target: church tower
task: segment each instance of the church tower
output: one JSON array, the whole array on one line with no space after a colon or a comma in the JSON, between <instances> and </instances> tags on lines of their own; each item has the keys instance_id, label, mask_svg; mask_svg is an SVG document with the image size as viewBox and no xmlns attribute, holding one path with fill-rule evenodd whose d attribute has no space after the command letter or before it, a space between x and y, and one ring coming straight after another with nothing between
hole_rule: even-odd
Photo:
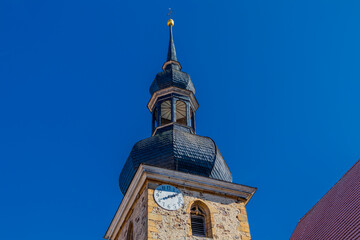
<instances>
[{"instance_id":1,"label":"church tower","mask_svg":"<svg viewBox=\"0 0 360 240\"><path fill-rule=\"evenodd\" d=\"M120 174L119 181L120 189L124 197L106 233L104 238L111 240L143 240L147 239L170 240L218 239L220 240L233 239L251 240L246 209L246 205L255 192L257 188L232 183L232 174L215 143L211 138L196 135L195 113L199 106L195 96L195 88L189 75L181 70L182 66L177 59L173 37L173 30L174 22L171 18L168 22L170 37L167 59L162 67L162 71L157 74L150 88L151 97L147 106L152 115L152 136L136 143L132 149L128 158Z\"/></svg>"}]
</instances>

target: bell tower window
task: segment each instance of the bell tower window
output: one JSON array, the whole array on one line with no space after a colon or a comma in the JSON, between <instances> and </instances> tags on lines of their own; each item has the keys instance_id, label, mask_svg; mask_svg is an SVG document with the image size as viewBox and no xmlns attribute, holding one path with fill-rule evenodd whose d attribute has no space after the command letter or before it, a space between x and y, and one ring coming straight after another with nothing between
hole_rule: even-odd
<instances>
[{"instance_id":1,"label":"bell tower window","mask_svg":"<svg viewBox=\"0 0 360 240\"><path fill-rule=\"evenodd\" d=\"M175 123L190 127L195 131L195 119L194 115L195 115L194 111L192 107L188 101L182 99L182 100L176 97L169 97L165 100L159 101L155 106L152 113L152 133L159 127L173 123Z\"/></svg>"},{"instance_id":2,"label":"bell tower window","mask_svg":"<svg viewBox=\"0 0 360 240\"><path fill-rule=\"evenodd\" d=\"M185 102L179 100L177 101L176 102L176 122L183 125L187 125L187 107Z\"/></svg>"},{"instance_id":3,"label":"bell tower window","mask_svg":"<svg viewBox=\"0 0 360 240\"><path fill-rule=\"evenodd\" d=\"M167 100L161 103L161 125L165 125L169 123L171 123L171 101L169 100Z\"/></svg>"},{"instance_id":4,"label":"bell tower window","mask_svg":"<svg viewBox=\"0 0 360 240\"><path fill-rule=\"evenodd\" d=\"M192 235L200 237L212 237L210 212L206 205L199 201L196 201L191 207L190 211L191 223Z\"/></svg>"}]
</instances>

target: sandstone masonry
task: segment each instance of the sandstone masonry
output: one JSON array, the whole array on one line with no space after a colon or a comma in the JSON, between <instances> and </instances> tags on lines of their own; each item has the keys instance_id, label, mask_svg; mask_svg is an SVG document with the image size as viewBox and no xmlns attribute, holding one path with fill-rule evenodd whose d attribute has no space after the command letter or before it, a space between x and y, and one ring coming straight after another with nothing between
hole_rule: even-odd
<instances>
[{"instance_id":1,"label":"sandstone masonry","mask_svg":"<svg viewBox=\"0 0 360 240\"><path fill-rule=\"evenodd\" d=\"M175 211L169 211L162 208L154 201L153 193L155 188L162 183L152 182L148 182L141 194L134 203L123 226L122 226L118 236L118 240L126 240L126 235L129 228L129 224L132 223L134 228L134 239L139 240L195 240L216 239L223 240L232 239L247 240L251 239L250 234L248 220L245 205L243 201L210 193L204 193L184 187L177 186L184 196L184 203L183 207ZM200 201L208 207L210 211L212 234L212 238L208 238L192 236L190 217L190 207L196 201Z\"/></svg>"}]
</instances>

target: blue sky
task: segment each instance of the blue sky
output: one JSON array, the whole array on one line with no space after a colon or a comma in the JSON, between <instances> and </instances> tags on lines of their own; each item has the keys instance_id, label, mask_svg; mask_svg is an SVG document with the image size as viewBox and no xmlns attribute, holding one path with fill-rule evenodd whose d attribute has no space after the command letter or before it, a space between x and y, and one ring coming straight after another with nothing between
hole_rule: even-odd
<instances>
[{"instance_id":1,"label":"blue sky","mask_svg":"<svg viewBox=\"0 0 360 240\"><path fill-rule=\"evenodd\" d=\"M76 0L48 1L30 1L13 0L0 2L0 192L0 229L3 239L101 239L105 232L122 198L118 185L119 173L134 143L151 135L151 118L146 106L150 97L148 88L166 58L168 40L167 13L169 6L174 10L174 36L178 59L195 84L200 107L197 113L197 133L214 139L233 173L234 182L257 187L258 191L248 205L250 228L253 239L288 239L299 220L360 157L360 104L359 99L360 81L360 18L358 1L263 0L247 1L91 1Z\"/></svg>"}]
</instances>

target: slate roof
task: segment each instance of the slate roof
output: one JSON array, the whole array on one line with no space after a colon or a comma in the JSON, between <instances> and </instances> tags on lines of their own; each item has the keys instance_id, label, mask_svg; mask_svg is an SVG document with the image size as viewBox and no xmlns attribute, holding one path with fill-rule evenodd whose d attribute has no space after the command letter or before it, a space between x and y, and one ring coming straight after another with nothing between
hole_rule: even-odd
<instances>
[{"instance_id":1,"label":"slate roof","mask_svg":"<svg viewBox=\"0 0 360 240\"><path fill-rule=\"evenodd\" d=\"M170 67L172 68L168 68L164 71L157 74L150 88L150 93L151 95L155 92L159 90L167 88L173 86L184 89L192 91L195 95L195 89L190 77L189 74L186 73L176 69L175 67Z\"/></svg>"},{"instance_id":2,"label":"slate roof","mask_svg":"<svg viewBox=\"0 0 360 240\"><path fill-rule=\"evenodd\" d=\"M293 240L327 240L360 239L360 159L312 208L306 214L298 223L290 239Z\"/></svg>"},{"instance_id":3,"label":"slate roof","mask_svg":"<svg viewBox=\"0 0 360 240\"><path fill-rule=\"evenodd\" d=\"M192 133L185 127L175 124L157 130L154 136L147 138L136 143L133 148L121 172L119 179L119 183L121 191L125 195L127 189L140 164L143 163L159 167L212 178L225 181L232 182L232 176L230 171L215 143L211 138L200 136Z\"/></svg>"}]
</instances>

